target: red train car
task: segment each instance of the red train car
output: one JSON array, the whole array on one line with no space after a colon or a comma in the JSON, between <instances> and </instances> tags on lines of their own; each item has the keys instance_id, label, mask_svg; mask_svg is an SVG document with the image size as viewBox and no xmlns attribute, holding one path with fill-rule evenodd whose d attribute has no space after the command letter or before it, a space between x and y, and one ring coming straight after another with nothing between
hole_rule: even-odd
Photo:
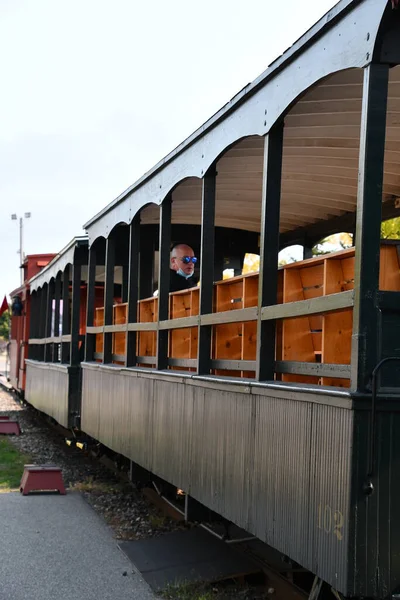
<instances>
[{"instance_id":1,"label":"red train car","mask_svg":"<svg viewBox=\"0 0 400 600\"><path fill-rule=\"evenodd\" d=\"M24 275L24 283L10 294L12 305L12 312L9 351L10 367L9 379L14 389L23 395L25 388L25 378L26 374L25 365L25 355L29 337L30 311L30 295L29 280L38 273L54 258L55 254L33 254L25 257L24 262L22 266Z\"/></svg>"}]
</instances>

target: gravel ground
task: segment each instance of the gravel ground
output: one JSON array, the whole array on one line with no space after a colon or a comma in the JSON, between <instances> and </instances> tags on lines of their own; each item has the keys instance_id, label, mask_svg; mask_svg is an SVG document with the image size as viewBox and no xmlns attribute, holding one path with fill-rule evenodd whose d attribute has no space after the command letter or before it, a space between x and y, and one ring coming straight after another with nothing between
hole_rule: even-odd
<instances>
[{"instance_id":1,"label":"gravel ground","mask_svg":"<svg viewBox=\"0 0 400 600\"><path fill-rule=\"evenodd\" d=\"M55 464L62 469L65 487L78 489L96 512L102 516L112 529L116 538L123 540L131 540L151 537L184 527L184 525L160 513L142 494L126 481L122 481L109 469L104 466L96 459L76 448L67 445L63 436L59 433L30 407L21 403L13 394L5 391L0 384L0 415L7 415L18 420L22 431L22 436L10 436L10 441L22 452L28 455L34 464ZM182 600L232 600L236 599L249 600L262 600L270 597L265 592L265 587L253 587L222 584L209 586L182 587L178 589L168 589L162 597L169 599Z\"/></svg>"}]
</instances>

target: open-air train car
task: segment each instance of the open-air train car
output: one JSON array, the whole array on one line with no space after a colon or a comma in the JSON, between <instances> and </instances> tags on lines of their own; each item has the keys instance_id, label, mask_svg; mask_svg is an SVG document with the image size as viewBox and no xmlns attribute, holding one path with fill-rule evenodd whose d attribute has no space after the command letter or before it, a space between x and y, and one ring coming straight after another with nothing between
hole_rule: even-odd
<instances>
[{"instance_id":1,"label":"open-air train car","mask_svg":"<svg viewBox=\"0 0 400 600\"><path fill-rule=\"evenodd\" d=\"M61 250L42 271L30 280L31 304L32 317L30 326L29 355L26 365L26 382L25 399L36 408L50 416L67 429L76 425L80 409L80 363L84 355L84 344L86 329L86 285L88 254L88 240L86 236L75 237L62 251Z\"/></svg>"},{"instance_id":2,"label":"open-air train car","mask_svg":"<svg viewBox=\"0 0 400 600\"><path fill-rule=\"evenodd\" d=\"M80 366L85 354L85 342L87 303L88 253L88 236L80 236L74 238L64 249L60 251L44 269L30 280L31 305L35 317L30 326L29 357L25 362L27 376L25 399L34 407L50 416L65 428L76 428L79 424L81 384L81 371ZM95 280L95 308L104 305L104 267L97 266ZM116 301L122 302L122 269L117 268L115 279Z\"/></svg>"},{"instance_id":3,"label":"open-air train car","mask_svg":"<svg viewBox=\"0 0 400 600\"><path fill-rule=\"evenodd\" d=\"M196 500L240 526L308 569L346 597L388 598L400 586L400 514L396 508L400 446L399 370L400 274L397 245L380 241L381 220L399 215L400 179L400 13L386 0L342 0L265 72L136 183L85 225L89 238L85 359L81 364L82 389L78 411L82 430L114 451L186 492L188 516ZM189 243L199 258L199 286L169 295L170 246L177 242ZM41 369L48 377L57 356L43 320L40 332L32 329L27 391ZM343 231L354 232L355 248L327 256L310 258L310 248L326 235ZM306 260L278 269L278 250L298 242L303 245ZM60 292L53 292L47 280L32 308L34 313L54 300L60 305ZM246 251L260 254L260 272L243 276L240 268ZM224 267L233 267L237 277L222 281ZM78 347L70 350L73 365L79 364Z\"/></svg>"},{"instance_id":4,"label":"open-air train car","mask_svg":"<svg viewBox=\"0 0 400 600\"><path fill-rule=\"evenodd\" d=\"M36 254L26 256L20 268L23 269L23 282L21 286L12 291L10 295L12 305L11 314L11 321L10 340L8 352L9 354L10 368L9 379L12 386L19 394L24 395L26 379L26 367L25 360L27 357L27 351L30 333L30 289L29 280L42 270L53 258L55 254Z\"/></svg>"}]
</instances>

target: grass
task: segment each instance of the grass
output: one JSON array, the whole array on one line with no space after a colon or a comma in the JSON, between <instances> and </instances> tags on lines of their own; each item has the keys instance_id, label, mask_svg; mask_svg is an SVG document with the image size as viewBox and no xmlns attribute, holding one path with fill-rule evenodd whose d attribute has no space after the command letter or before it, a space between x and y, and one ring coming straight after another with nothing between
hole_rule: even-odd
<instances>
[{"instance_id":1,"label":"grass","mask_svg":"<svg viewBox=\"0 0 400 600\"><path fill-rule=\"evenodd\" d=\"M7 438L0 438L0 493L14 491L18 491L25 464L31 462L28 456L24 455L17 450Z\"/></svg>"},{"instance_id":2,"label":"grass","mask_svg":"<svg viewBox=\"0 0 400 600\"><path fill-rule=\"evenodd\" d=\"M160 596L166 600L215 600L216 596L212 591L205 588L210 587L205 584L193 583L180 583L182 584L168 585L162 592Z\"/></svg>"},{"instance_id":3,"label":"grass","mask_svg":"<svg viewBox=\"0 0 400 600\"><path fill-rule=\"evenodd\" d=\"M118 483L111 483L104 481L99 480L95 480L91 475L81 482L77 482L69 486L74 489L83 492L89 492L95 494L110 494L117 493L123 490L123 486Z\"/></svg>"},{"instance_id":4,"label":"grass","mask_svg":"<svg viewBox=\"0 0 400 600\"><path fill-rule=\"evenodd\" d=\"M149 521L152 528L160 528L164 526L166 522L166 518L165 516L157 515L150 515L149 517Z\"/></svg>"}]
</instances>

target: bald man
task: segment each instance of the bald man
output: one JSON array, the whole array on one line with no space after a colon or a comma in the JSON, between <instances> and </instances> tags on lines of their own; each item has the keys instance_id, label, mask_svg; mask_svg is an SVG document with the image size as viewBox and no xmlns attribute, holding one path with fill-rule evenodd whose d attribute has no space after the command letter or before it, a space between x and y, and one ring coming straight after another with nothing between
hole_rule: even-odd
<instances>
[{"instance_id":1,"label":"bald man","mask_svg":"<svg viewBox=\"0 0 400 600\"><path fill-rule=\"evenodd\" d=\"M197 282L193 277L195 265L197 261L192 248L185 244L177 244L172 248L170 258L170 292L174 292L192 288L196 286Z\"/></svg>"}]
</instances>

